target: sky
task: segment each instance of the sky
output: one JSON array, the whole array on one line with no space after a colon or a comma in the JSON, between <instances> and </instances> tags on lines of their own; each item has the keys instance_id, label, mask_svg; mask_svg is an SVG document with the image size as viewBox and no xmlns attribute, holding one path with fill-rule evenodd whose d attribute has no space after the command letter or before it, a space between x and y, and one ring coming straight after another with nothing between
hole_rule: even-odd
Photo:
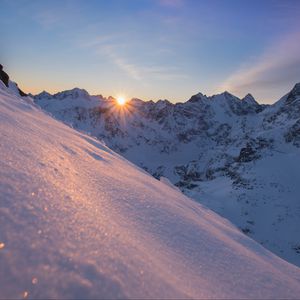
<instances>
[{"instance_id":1,"label":"sky","mask_svg":"<svg viewBox=\"0 0 300 300\"><path fill-rule=\"evenodd\" d=\"M101 94L106 97L122 95L127 98L135 97L145 100L167 99L173 102L185 101L198 92L210 95L226 91L243 98L249 92L261 103L273 103L290 90L296 82L300 82L300 1L287 0L283 1L267 0L262 1L218 0L203 1L199 0L112 0L56 1L0 0L0 62L10 76L25 92L38 93L44 90L52 93L77 87L86 89L90 94Z\"/></svg>"}]
</instances>

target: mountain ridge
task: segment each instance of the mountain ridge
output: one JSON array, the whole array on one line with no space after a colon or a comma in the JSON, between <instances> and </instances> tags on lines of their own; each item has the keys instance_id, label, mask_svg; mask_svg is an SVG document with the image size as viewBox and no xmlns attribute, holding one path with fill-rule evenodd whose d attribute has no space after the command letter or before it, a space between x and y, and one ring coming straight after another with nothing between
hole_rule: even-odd
<instances>
[{"instance_id":1,"label":"mountain ridge","mask_svg":"<svg viewBox=\"0 0 300 300\"><path fill-rule=\"evenodd\" d=\"M45 299L115 299L136 298L140 299L209 298L235 299L248 298L297 298L300 292L300 269L286 262L243 234L231 223L200 204L184 196L165 179L160 182L138 168L93 137L79 132L52 118L31 101L31 97L21 97L0 82L1 155L0 168L1 215L0 250L0 297L4 299L28 298Z\"/></svg>"},{"instance_id":2,"label":"mountain ridge","mask_svg":"<svg viewBox=\"0 0 300 300\"><path fill-rule=\"evenodd\" d=\"M246 95L243 100L226 92L208 97L200 93L193 96L186 102L174 104L166 100L144 102L139 99L131 99L123 109L117 106L114 97L104 98L100 96L87 96L86 90L74 89L53 95L49 99L49 94L34 96L34 102L56 118L78 130L86 132L104 142L111 148L158 179L164 177L178 187L187 195L204 204L230 220L244 232L278 255L295 264L300 265L299 249L300 245L300 208L298 197L300 190L295 180L300 179L300 173L295 167L298 161L300 145L300 126L299 83L288 93L272 105L258 104L251 95Z\"/></svg>"},{"instance_id":3,"label":"mountain ridge","mask_svg":"<svg viewBox=\"0 0 300 300\"><path fill-rule=\"evenodd\" d=\"M261 179L267 190L271 189L269 196L263 191L256 179L256 168L265 161L272 160L280 153L299 153L300 142L299 97L299 83L291 91L272 105L258 104L250 93L241 99L226 92L208 97L199 92L184 103L172 103L166 100L144 102L136 99L130 100L124 109L117 107L114 98L97 98L90 96L95 106L86 106L87 101L77 106L66 96L59 105L54 96L49 100L34 96L36 103L59 119L104 141L108 146L157 178L166 177L186 194L203 203L233 222L244 232L287 260L300 265L300 257L296 250L300 244L299 235L300 220L296 213L299 209L297 197L298 189L290 186L283 178L273 183L271 173ZM225 193L223 202L222 197L207 194L206 190L211 190L210 184L215 182L223 186ZM279 237L292 219L292 234L285 238ZM255 220L260 210L267 214L266 221ZM267 227L270 233L261 234L259 226ZM278 213L268 215L268 210L274 210ZM285 196L291 199L284 203ZM246 174L254 172L251 178ZM285 208L295 213L287 213ZM273 161L274 165L280 163ZM231 199L231 193L235 198ZM52 107L48 106L51 101ZM286 216L290 214L294 217Z\"/></svg>"}]
</instances>

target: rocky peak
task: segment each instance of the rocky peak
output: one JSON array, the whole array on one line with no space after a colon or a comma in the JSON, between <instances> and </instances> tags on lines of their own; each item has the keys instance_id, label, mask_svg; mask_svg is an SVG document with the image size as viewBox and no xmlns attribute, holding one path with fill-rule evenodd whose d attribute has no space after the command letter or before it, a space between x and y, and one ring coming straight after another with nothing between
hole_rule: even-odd
<instances>
[{"instance_id":1,"label":"rocky peak","mask_svg":"<svg viewBox=\"0 0 300 300\"><path fill-rule=\"evenodd\" d=\"M136 106L140 106L144 104L145 102L142 100L138 98L133 98L129 101L131 105Z\"/></svg>"},{"instance_id":2,"label":"rocky peak","mask_svg":"<svg viewBox=\"0 0 300 300\"><path fill-rule=\"evenodd\" d=\"M227 91L225 91L225 92L208 97L208 99L212 102L216 102L232 104L232 103L239 102L240 100L240 99Z\"/></svg>"},{"instance_id":3,"label":"rocky peak","mask_svg":"<svg viewBox=\"0 0 300 300\"><path fill-rule=\"evenodd\" d=\"M109 101L116 101L116 99L114 97L110 96L106 99Z\"/></svg>"},{"instance_id":4,"label":"rocky peak","mask_svg":"<svg viewBox=\"0 0 300 300\"><path fill-rule=\"evenodd\" d=\"M3 67L0 63L0 79L5 85L7 87L12 91L18 95L23 96L27 96L27 94L22 91L18 86L17 83L10 81L9 76L6 72L3 71Z\"/></svg>"},{"instance_id":5,"label":"rocky peak","mask_svg":"<svg viewBox=\"0 0 300 300\"><path fill-rule=\"evenodd\" d=\"M3 67L0 63L0 80L4 83L6 87L9 87L9 77L7 73L3 71Z\"/></svg>"},{"instance_id":6,"label":"rocky peak","mask_svg":"<svg viewBox=\"0 0 300 300\"><path fill-rule=\"evenodd\" d=\"M225 91L222 93L220 94L222 95L227 99L236 99L237 97L227 91Z\"/></svg>"},{"instance_id":7,"label":"rocky peak","mask_svg":"<svg viewBox=\"0 0 300 300\"><path fill-rule=\"evenodd\" d=\"M70 98L75 99L80 98L89 99L90 97L89 93L84 89L74 88L73 89L64 91L62 92L56 93L54 96L54 98L61 99Z\"/></svg>"},{"instance_id":8,"label":"rocky peak","mask_svg":"<svg viewBox=\"0 0 300 300\"><path fill-rule=\"evenodd\" d=\"M294 87L288 95L286 101L285 101L288 105L298 100L300 100L300 82L296 84L295 85Z\"/></svg>"},{"instance_id":9,"label":"rocky peak","mask_svg":"<svg viewBox=\"0 0 300 300\"><path fill-rule=\"evenodd\" d=\"M36 99L49 99L53 97L51 94L46 91L42 91L42 92L34 96Z\"/></svg>"},{"instance_id":10,"label":"rocky peak","mask_svg":"<svg viewBox=\"0 0 300 300\"><path fill-rule=\"evenodd\" d=\"M158 110L161 109L165 108L166 107L171 105L171 101L170 103L169 101L165 99L163 100L158 100L155 105Z\"/></svg>"},{"instance_id":11,"label":"rocky peak","mask_svg":"<svg viewBox=\"0 0 300 300\"><path fill-rule=\"evenodd\" d=\"M200 102L202 100L207 100L207 96L203 94L200 91L199 93L192 96L192 97L187 101L191 103Z\"/></svg>"},{"instance_id":12,"label":"rocky peak","mask_svg":"<svg viewBox=\"0 0 300 300\"><path fill-rule=\"evenodd\" d=\"M257 113L262 111L267 106L265 105L260 105L251 94L248 93L245 97L241 99L241 102L244 113Z\"/></svg>"},{"instance_id":13,"label":"rocky peak","mask_svg":"<svg viewBox=\"0 0 300 300\"><path fill-rule=\"evenodd\" d=\"M244 103L246 103L250 105L259 105L253 96L249 93L245 96L245 97L241 99Z\"/></svg>"}]
</instances>

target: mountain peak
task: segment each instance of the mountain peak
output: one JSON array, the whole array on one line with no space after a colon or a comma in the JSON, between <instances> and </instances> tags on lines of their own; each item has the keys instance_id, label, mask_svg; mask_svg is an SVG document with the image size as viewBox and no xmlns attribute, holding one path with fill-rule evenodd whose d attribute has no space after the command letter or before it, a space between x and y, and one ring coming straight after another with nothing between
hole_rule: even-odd
<instances>
[{"instance_id":1,"label":"mountain peak","mask_svg":"<svg viewBox=\"0 0 300 300\"><path fill-rule=\"evenodd\" d=\"M255 100L253 96L251 95L253 94L247 93L243 99L241 100L252 99L250 100Z\"/></svg>"},{"instance_id":2,"label":"mountain peak","mask_svg":"<svg viewBox=\"0 0 300 300\"><path fill-rule=\"evenodd\" d=\"M208 97L200 92L196 94L191 97L191 98L187 101L192 103L197 102L202 100L206 100L207 98Z\"/></svg>"},{"instance_id":3,"label":"mountain peak","mask_svg":"<svg viewBox=\"0 0 300 300\"><path fill-rule=\"evenodd\" d=\"M299 82L295 84L294 89L296 89L300 90L300 82Z\"/></svg>"},{"instance_id":4,"label":"mountain peak","mask_svg":"<svg viewBox=\"0 0 300 300\"><path fill-rule=\"evenodd\" d=\"M227 99L233 99L237 100L239 98L227 91L224 91L224 92L219 95L221 95L225 97Z\"/></svg>"},{"instance_id":5,"label":"mountain peak","mask_svg":"<svg viewBox=\"0 0 300 300\"><path fill-rule=\"evenodd\" d=\"M46 98L48 99L52 97L52 95L46 91L44 89L42 92L34 96L34 97L38 99L41 98Z\"/></svg>"},{"instance_id":6,"label":"mountain peak","mask_svg":"<svg viewBox=\"0 0 300 300\"><path fill-rule=\"evenodd\" d=\"M229 92L227 91L223 91L225 92L221 93L221 95L230 96L235 96L233 95Z\"/></svg>"},{"instance_id":7,"label":"mountain peak","mask_svg":"<svg viewBox=\"0 0 300 300\"><path fill-rule=\"evenodd\" d=\"M9 87L9 77L7 73L3 71L3 67L0 63L0 80L4 83L6 87Z\"/></svg>"},{"instance_id":8,"label":"mountain peak","mask_svg":"<svg viewBox=\"0 0 300 300\"><path fill-rule=\"evenodd\" d=\"M240 100L239 98L232 94L227 91L223 91L225 92L208 97L211 101L224 102L224 101L229 102L235 102Z\"/></svg>"},{"instance_id":9,"label":"mountain peak","mask_svg":"<svg viewBox=\"0 0 300 300\"><path fill-rule=\"evenodd\" d=\"M286 100L286 104L289 104L294 102L300 99L300 82L298 83L295 84L295 85L288 95Z\"/></svg>"},{"instance_id":10,"label":"mountain peak","mask_svg":"<svg viewBox=\"0 0 300 300\"><path fill-rule=\"evenodd\" d=\"M246 101L246 103L251 105L255 104L253 105L258 105L258 104L254 97L249 93L243 98L242 97L242 101L245 103Z\"/></svg>"},{"instance_id":11,"label":"mountain peak","mask_svg":"<svg viewBox=\"0 0 300 300\"><path fill-rule=\"evenodd\" d=\"M59 99L70 98L76 99L77 98L82 98L89 99L90 95L89 94L85 89L81 89L76 87L70 90L66 90L62 92L56 93L54 96L54 97Z\"/></svg>"}]
</instances>

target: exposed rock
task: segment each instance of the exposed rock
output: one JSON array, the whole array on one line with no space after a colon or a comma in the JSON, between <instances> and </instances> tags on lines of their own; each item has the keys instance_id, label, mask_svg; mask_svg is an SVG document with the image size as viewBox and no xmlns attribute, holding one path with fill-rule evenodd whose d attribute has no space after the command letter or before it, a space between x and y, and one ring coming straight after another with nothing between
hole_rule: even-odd
<instances>
[{"instance_id":1,"label":"exposed rock","mask_svg":"<svg viewBox=\"0 0 300 300\"><path fill-rule=\"evenodd\" d=\"M0 78L2 81L6 86L6 87L10 86L8 85L9 81L9 77L7 73L3 71L3 67L0 63Z\"/></svg>"},{"instance_id":2,"label":"exposed rock","mask_svg":"<svg viewBox=\"0 0 300 300\"><path fill-rule=\"evenodd\" d=\"M0 63L0 79L5 85L5 86L9 88L10 87L9 84L10 84L9 75L5 72L3 71L3 67ZM15 82L16 87L20 96L27 96L27 94L22 91L18 86Z\"/></svg>"},{"instance_id":3,"label":"exposed rock","mask_svg":"<svg viewBox=\"0 0 300 300\"><path fill-rule=\"evenodd\" d=\"M293 103L295 101L299 101L300 95L300 83L297 83L292 90L288 95L287 99L286 100L286 104L289 105Z\"/></svg>"},{"instance_id":4,"label":"exposed rock","mask_svg":"<svg viewBox=\"0 0 300 300\"><path fill-rule=\"evenodd\" d=\"M250 162L259 158L260 156L255 149L253 149L251 145L248 143L245 147L240 150L240 153L237 159L238 162Z\"/></svg>"},{"instance_id":5,"label":"exposed rock","mask_svg":"<svg viewBox=\"0 0 300 300\"><path fill-rule=\"evenodd\" d=\"M285 140L289 143L293 143L296 147L300 147L300 118L289 130L285 135Z\"/></svg>"}]
</instances>

